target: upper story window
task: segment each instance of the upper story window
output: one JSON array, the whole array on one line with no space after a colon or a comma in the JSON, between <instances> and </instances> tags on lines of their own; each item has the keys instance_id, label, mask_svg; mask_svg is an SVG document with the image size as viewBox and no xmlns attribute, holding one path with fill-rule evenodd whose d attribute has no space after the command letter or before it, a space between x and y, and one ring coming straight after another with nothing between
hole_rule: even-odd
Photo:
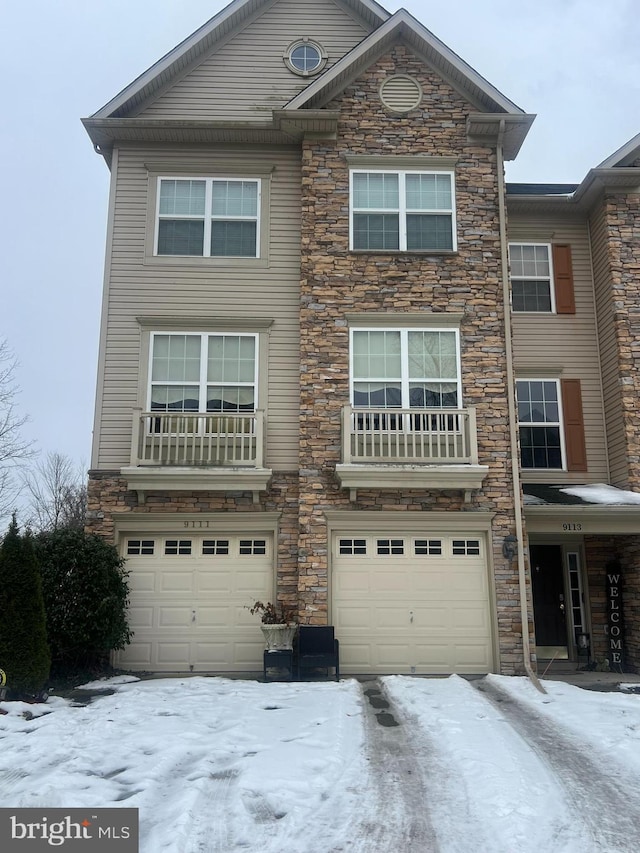
<instances>
[{"instance_id":1,"label":"upper story window","mask_svg":"<svg viewBox=\"0 0 640 853\"><path fill-rule=\"evenodd\" d=\"M168 178L160 177L158 183L155 246L155 254L161 256L197 256L202 257L259 258L260 234L261 179L209 178Z\"/></svg>"},{"instance_id":2,"label":"upper story window","mask_svg":"<svg viewBox=\"0 0 640 853\"><path fill-rule=\"evenodd\" d=\"M370 171L353 169L350 174L350 195L351 223L350 249L364 251L403 251L430 252L452 251L456 249L455 218L455 193L453 172L441 171Z\"/></svg>"},{"instance_id":3,"label":"upper story window","mask_svg":"<svg viewBox=\"0 0 640 853\"><path fill-rule=\"evenodd\" d=\"M511 244L509 249L511 270L512 298L513 311L555 312L554 292L552 285L552 271L551 248L549 244Z\"/></svg>"},{"instance_id":4,"label":"upper story window","mask_svg":"<svg viewBox=\"0 0 640 853\"><path fill-rule=\"evenodd\" d=\"M459 408L461 399L459 336L457 329L351 329L351 397L354 407L379 408Z\"/></svg>"},{"instance_id":5,"label":"upper story window","mask_svg":"<svg viewBox=\"0 0 640 853\"><path fill-rule=\"evenodd\" d=\"M319 72L325 65L327 60L327 56L321 45L306 38L294 42L288 47L283 56L286 65L292 72L301 76L310 76Z\"/></svg>"},{"instance_id":6,"label":"upper story window","mask_svg":"<svg viewBox=\"0 0 640 853\"><path fill-rule=\"evenodd\" d=\"M512 307L514 312L575 314L575 303L571 245L540 243L530 243L510 243L509 254L511 271Z\"/></svg>"},{"instance_id":7,"label":"upper story window","mask_svg":"<svg viewBox=\"0 0 640 853\"><path fill-rule=\"evenodd\" d=\"M149 396L149 411L242 413L255 411L257 403L257 360L258 338L255 334L154 333L151 337L151 362Z\"/></svg>"},{"instance_id":8,"label":"upper story window","mask_svg":"<svg viewBox=\"0 0 640 853\"><path fill-rule=\"evenodd\" d=\"M535 380L518 380L516 384L517 394L521 462L522 468L533 469L564 469L559 388L558 380L537 379Z\"/></svg>"}]
</instances>

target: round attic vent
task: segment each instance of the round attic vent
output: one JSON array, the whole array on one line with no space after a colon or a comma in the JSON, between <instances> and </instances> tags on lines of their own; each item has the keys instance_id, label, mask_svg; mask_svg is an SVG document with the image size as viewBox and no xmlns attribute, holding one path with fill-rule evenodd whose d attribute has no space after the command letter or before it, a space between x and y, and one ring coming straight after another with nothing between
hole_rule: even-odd
<instances>
[{"instance_id":1,"label":"round attic vent","mask_svg":"<svg viewBox=\"0 0 640 853\"><path fill-rule=\"evenodd\" d=\"M416 108L420 103L422 99L422 90L418 81L411 77L404 75L394 75L384 80L380 87L380 98L385 107L391 111L397 113L406 113Z\"/></svg>"}]
</instances>

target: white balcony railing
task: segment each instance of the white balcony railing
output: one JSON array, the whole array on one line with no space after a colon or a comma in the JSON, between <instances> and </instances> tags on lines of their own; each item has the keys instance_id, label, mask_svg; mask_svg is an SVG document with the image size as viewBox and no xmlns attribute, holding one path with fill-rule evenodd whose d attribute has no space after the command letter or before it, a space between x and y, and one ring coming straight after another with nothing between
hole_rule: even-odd
<instances>
[{"instance_id":1,"label":"white balcony railing","mask_svg":"<svg viewBox=\"0 0 640 853\"><path fill-rule=\"evenodd\" d=\"M262 468L264 455L264 411L245 414L148 412L134 408L131 462L131 466L201 466Z\"/></svg>"},{"instance_id":2,"label":"white balcony railing","mask_svg":"<svg viewBox=\"0 0 640 853\"><path fill-rule=\"evenodd\" d=\"M478 454L475 409L356 409L346 405L343 409L343 464L355 463L457 465L465 464L478 465Z\"/></svg>"}]
</instances>

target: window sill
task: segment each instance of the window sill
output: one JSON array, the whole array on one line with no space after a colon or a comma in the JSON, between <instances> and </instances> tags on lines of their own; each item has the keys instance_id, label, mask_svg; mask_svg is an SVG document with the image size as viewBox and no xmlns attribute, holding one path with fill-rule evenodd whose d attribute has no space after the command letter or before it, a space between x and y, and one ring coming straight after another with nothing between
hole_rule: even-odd
<instances>
[{"instance_id":1,"label":"window sill","mask_svg":"<svg viewBox=\"0 0 640 853\"><path fill-rule=\"evenodd\" d=\"M209 269L214 268L247 268L251 269L268 268L270 262L264 257L257 258L247 257L211 257L167 255L145 255L143 263L150 266L172 267L201 268Z\"/></svg>"},{"instance_id":2,"label":"window sill","mask_svg":"<svg viewBox=\"0 0 640 853\"><path fill-rule=\"evenodd\" d=\"M458 250L407 250L374 250L350 249L349 252L356 255L367 255L403 257L411 257L415 256L420 257L441 257L454 256L458 255Z\"/></svg>"}]
</instances>

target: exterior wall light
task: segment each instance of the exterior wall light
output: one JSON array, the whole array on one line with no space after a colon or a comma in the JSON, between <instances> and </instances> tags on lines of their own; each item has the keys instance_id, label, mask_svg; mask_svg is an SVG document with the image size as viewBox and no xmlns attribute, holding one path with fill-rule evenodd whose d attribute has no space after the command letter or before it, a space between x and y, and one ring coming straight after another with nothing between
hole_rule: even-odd
<instances>
[{"instance_id":1,"label":"exterior wall light","mask_svg":"<svg viewBox=\"0 0 640 853\"><path fill-rule=\"evenodd\" d=\"M510 561L516 557L518 552L518 545L517 538L513 534L509 534L504 538L502 548L503 556Z\"/></svg>"}]
</instances>

